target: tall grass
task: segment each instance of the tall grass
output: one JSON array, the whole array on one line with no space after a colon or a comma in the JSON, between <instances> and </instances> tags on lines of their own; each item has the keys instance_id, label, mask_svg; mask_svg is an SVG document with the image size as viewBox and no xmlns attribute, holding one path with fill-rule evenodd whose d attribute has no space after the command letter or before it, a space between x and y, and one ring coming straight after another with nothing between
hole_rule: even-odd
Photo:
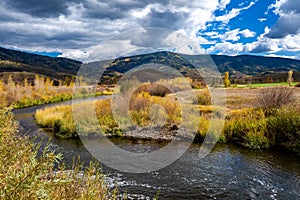
<instances>
[{"instance_id":1,"label":"tall grass","mask_svg":"<svg viewBox=\"0 0 300 200\"><path fill-rule=\"evenodd\" d=\"M181 122L181 110L179 102L172 97L168 98L153 96L146 92L143 92L138 94L134 94L132 99L129 104L129 109L128 113L131 117L131 119L117 119L125 122L125 126L122 126L122 129L127 129L132 128L131 126L135 125L145 127L149 125L151 121L151 114L154 105L160 105L164 108L165 114L163 111L159 117L165 115L167 125L172 125L174 124L179 125ZM92 116L87 116L85 110L88 109L95 109L96 114L98 121L94 123L95 125L99 124L103 133L110 134L118 136L122 135L121 127L118 126L113 115L111 104L112 99L106 99L93 102L78 103L74 105L77 112L81 112L76 115L80 117L80 125L82 136L90 134L94 134L98 132L97 126L91 126L91 120L95 120L90 117ZM37 123L43 127L50 129L57 137L68 138L78 137L72 114L72 105L65 105L63 106L58 106L37 110L35 117ZM132 119L133 123L126 122ZM154 115L158 116L154 112Z\"/></svg>"},{"instance_id":2,"label":"tall grass","mask_svg":"<svg viewBox=\"0 0 300 200\"><path fill-rule=\"evenodd\" d=\"M206 137L210 126L218 126L210 123L211 116L218 113L212 106L196 105L181 105L172 94L164 97L150 95L147 91L133 94L129 103L129 110L127 110L126 105L122 106L122 102L119 102L121 108L120 112L126 112L130 115L131 119L124 118L113 115L111 105L111 99L95 101L94 105L88 105L92 103L78 104L83 107L79 110L83 119L80 121L89 120L88 116L85 116L85 110L84 106L93 106L96 108L97 122L100 126L105 134L122 136L122 132L136 125L141 127L156 126L164 125L165 126L177 125L178 126L182 125L182 110L181 106L191 106L191 108L198 109L200 117L189 115L183 123L189 127L195 127L197 137L201 142ZM289 106L281 104L281 106L272 108L274 112L266 114L265 108L245 108L231 111L227 114L223 131L219 139L220 142L228 142L237 143L249 148L258 149L263 149L275 146L281 146L296 152L300 152L300 117L300 108L297 110L295 104ZM71 113L71 106L59 106L52 108L47 108L43 110L38 110L36 114L37 122L41 125L49 128L62 137L72 137L77 135ZM95 133L97 130L90 126L85 126L85 133ZM122 122L122 127L115 121ZM204 91L201 95L207 96ZM215 133L209 133L211 137ZM133 124L128 121L132 120Z\"/></svg>"},{"instance_id":3,"label":"tall grass","mask_svg":"<svg viewBox=\"0 0 300 200\"><path fill-rule=\"evenodd\" d=\"M80 160L74 161L72 168L68 170L59 162L63 159L61 154L57 154L46 147L42 154L38 156L39 145L35 146L28 138L21 137L16 134L18 125L13 119L12 113L7 109L1 109L0 112L0 193L0 199L116 199L116 190L110 192L103 176L99 165L91 162L88 168L84 168ZM54 168L55 163L58 167Z\"/></svg>"},{"instance_id":4,"label":"tall grass","mask_svg":"<svg viewBox=\"0 0 300 200\"><path fill-rule=\"evenodd\" d=\"M272 144L277 146L282 147L288 150L294 151L300 155L300 109L299 105L295 106L295 105L291 106L286 106L278 110L276 114L272 116L267 119L267 132Z\"/></svg>"},{"instance_id":5,"label":"tall grass","mask_svg":"<svg viewBox=\"0 0 300 200\"><path fill-rule=\"evenodd\" d=\"M225 137L229 140L243 144L244 146L256 149L265 148L269 147L269 141L266 135L266 119L264 113L262 109L254 109L244 109L233 111L227 118L225 124L224 131Z\"/></svg>"},{"instance_id":6,"label":"tall grass","mask_svg":"<svg viewBox=\"0 0 300 200\"><path fill-rule=\"evenodd\" d=\"M23 82L19 83L14 82L11 75L6 82L0 80L0 109L8 106L12 106L15 108L22 108L37 105L68 100L74 98L80 98L89 96L93 95L112 94L104 91L93 93L84 87L79 89L75 93L73 90L74 82L70 82L62 83L58 86L54 86L53 81L48 78L41 77L36 75L32 84L25 78Z\"/></svg>"}]
</instances>

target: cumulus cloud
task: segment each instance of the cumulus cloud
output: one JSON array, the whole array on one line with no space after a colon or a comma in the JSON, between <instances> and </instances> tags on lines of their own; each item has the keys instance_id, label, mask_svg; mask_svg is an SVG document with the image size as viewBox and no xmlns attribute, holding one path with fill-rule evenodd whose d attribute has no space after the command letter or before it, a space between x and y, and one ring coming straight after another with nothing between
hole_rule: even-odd
<instances>
[{"instance_id":1,"label":"cumulus cloud","mask_svg":"<svg viewBox=\"0 0 300 200\"><path fill-rule=\"evenodd\" d=\"M87 52L88 56L86 61L108 60L116 58L121 56L121 57L143 53L150 53L160 51L171 51L184 54L193 55L203 54L205 52L200 47L196 41L190 39L183 34L177 31L172 31L167 29L157 28L139 28L141 29L136 29L117 36L105 41L98 45L90 48Z\"/></svg>"},{"instance_id":2,"label":"cumulus cloud","mask_svg":"<svg viewBox=\"0 0 300 200\"><path fill-rule=\"evenodd\" d=\"M244 51L244 45L242 43L238 43L234 44L229 42L222 42L224 43L219 43L212 47L207 50L207 53L220 52L217 54L234 55L238 55L239 53Z\"/></svg>"},{"instance_id":3,"label":"cumulus cloud","mask_svg":"<svg viewBox=\"0 0 300 200\"><path fill-rule=\"evenodd\" d=\"M250 31L249 29L245 29L245 30L240 31L240 35L241 34L246 38L254 37L256 34L254 31Z\"/></svg>"},{"instance_id":4,"label":"cumulus cloud","mask_svg":"<svg viewBox=\"0 0 300 200\"><path fill-rule=\"evenodd\" d=\"M266 27L265 32L258 37L257 41L250 44L247 44L247 48L248 52L255 53L268 53L272 56L277 55L281 55L277 53L281 51L298 52L300 49L300 2L291 0L282 0L275 3L275 4L271 5L269 9L273 9L273 12L279 16L278 20L273 27L270 28Z\"/></svg>"},{"instance_id":5,"label":"cumulus cloud","mask_svg":"<svg viewBox=\"0 0 300 200\"><path fill-rule=\"evenodd\" d=\"M277 1L273 6L275 9L275 13L279 15L280 18L274 26L267 35L267 37L272 38L283 38L290 34L293 35L300 33L300 1L288 0L283 0L281 1Z\"/></svg>"},{"instance_id":6,"label":"cumulus cloud","mask_svg":"<svg viewBox=\"0 0 300 200\"><path fill-rule=\"evenodd\" d=\"M278 40L274 40L266 37L266 36L270 31L271 30L267 27L265 27L264 32L264 33L259 36L258 35L257 41L250 43L246 44L245 47L245 51L253 53L260 53L271 52L275 52L281 50Z\"/></svg>"},{"instance_id":7,"label":"cumulus cloud","mask_svg":"<svg viewBox=\"0 0 300 200\"><path fill-rule=\"evenodd\" d=\"M300 48L300 2L289 0L277 1L273 6L280 17L275 26L258 37L257 41L247 44L243 44L239 41L244 38L254 38L256 33L248 29L236 29L230 30L228 23L243 11L252 7L257 1L245 2L232 9L227 11L228 5L235 2L230 0L193 0L189 1L177 0L86 0L1 0L0 5L0 42L2 46L43 52L60 51L63 56L84 61L98 44L120 33L145 27L157 27L166 28L180 32L202 44L209 44L214 45L207 51L233 55L243 52L269 52L273 53L279 50L289 49L297 52ZM163 46L163 40L159 41L157 38L141 38L142 44L139 44L138 38L129 42L122 41L120 48L127 48L131 51L145 51L141 46ZM176 46L183 52L191 50L189 46ZM221 10L225 15L215 17L215 10ZM208 28L208 24L216 23L220 23L216 27ZM205 34L197 34L199 30L203 30ZM262 18L258 21L262 22L266 20ZM225 28L220 31L222 24Z\"/></svg>"},{"instance_id":8,"label":"cumulus cloud","mask_svg":"<svg viewBox=\"0 0 300 200\"><path fill-rule=\"evenodd\" d=\"M275 25L271 30L267 36L267 37L272 38L283 38L288 35L292 34L293 35L300 33L300 16L299 14L295 15L296 14L290 14L292 15L281 16Z\"/></svg>"},{"instance_id":9,"label":"cumulus cloud","mask_svg":"<svg viewBox=\"0 0 300 200\"><path fill-rule=\"evenodd\" d=\"M0 32L1 36L0 41L3 46L10 46L14 45L27 50L35 50L50 51L59 49L63 54L69 57L78 58L78 55L84 55L85 50L90 47L96 45L118 33L142 27L160 27L178 30L188 34L189 37L200 40L202 38L196 38L196 34L199 29L206 29L205 24L213 18L214 11L219 8L219 0L193 0L188 2L180 0L142 0L138 1L134 0L105 0L101 1L95 0L33 0L24 1L20 0L4 0L0 2ZM227 5L230 1L226 0L221 2L223 6ZM71 49L77 49L73 53L69 53ZM82 53L78 53L79 48Z\"/></svg>"},{"instance_id":10,"label":"cumulus cloud","mask_svg":"<svg viewBox=\"0 0 300 200\"><path fill-rule=\"evenodd\" d=\"M223 41L238 41L240 39L239 32L240 29L233 29L235 30L227 31L224 35L220 35L219 38Z\"/></svg>"}]
</instances>

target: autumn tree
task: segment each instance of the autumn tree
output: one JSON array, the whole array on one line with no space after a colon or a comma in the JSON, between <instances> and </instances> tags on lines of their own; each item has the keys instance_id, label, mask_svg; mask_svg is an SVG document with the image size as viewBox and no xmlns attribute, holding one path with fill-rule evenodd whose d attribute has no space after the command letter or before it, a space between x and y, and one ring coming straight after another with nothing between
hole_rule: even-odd
<instances>
[{"instance_id":1,"label":"autumn tree","mask_svg":"<svg viewBox=\"0 0 300 200\"><path fill-rule=\"evenodd\" d=\"M288 73L288 77L287 81L289 85L290 87L293 81L292 74L293 76L293 72L291 69Z\"/></svg>"},{"instance_id":2,"label":"autumn tree","mask_svg":"<svg viewBox=\"0 0 300 200\"><path fill-rule=\"evenodd\" d=\"M228 70L226 73L225 71L224 79L223 83L224 82L225 89L226 87L227 89L230 85L229 74Z\"/></svg>"}]
</instances>

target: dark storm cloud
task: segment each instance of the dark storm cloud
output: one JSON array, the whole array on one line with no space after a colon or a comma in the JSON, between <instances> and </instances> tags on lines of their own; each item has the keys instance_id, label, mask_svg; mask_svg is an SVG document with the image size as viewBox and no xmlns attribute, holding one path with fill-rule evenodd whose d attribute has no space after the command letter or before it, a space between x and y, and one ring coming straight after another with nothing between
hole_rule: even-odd
<instances>
[{"instance_id":1,"label":"dark storm cloud","mask_svg":"<svg viewBox=\"0 0 300 200\"><path fill-rule=\"evenodd\" d=\"M49 18L58 17L61 15L69 16L67 15L71 14L69 7L72 5L82 6L84 9L82 16L86 18L90 18L105 19L103 18L112 19L120 19L128 15L132 9L144 8L147 5L155 3L163 5L166 5L171 1L167 0L158 1L160 0L150 0L152 1L145 0L137 1L107 0L100 0L96 1L86 0L5 0L4 5L6 8L15 11L28 14L35 17L45 18Z\"/></svg>"},{"instance_id":2,"label":"dark storm cloud","mask_svg":"<svg viewBox=\"0 0 300 200\"><path fill-rule=\"evenodd\" d=\"M260 53L267 52L271 50L266 44L260 44L258 45L257 45L254 49L249 52L251 53Z\"/></svg>"},{"instance_id":3,"label":"dark storm cloud","mask_svg":"<svg viewBox=\"0 0 300 200\"><path fill-rule=\"evenodd\" d=\"M145 26L152 27L163 27L173 29L177 29L184 26L185 19L187 19L187 15L183 13L179 13L168 11L162 12L158 12L154 10L151 11L151 12L144 21L143 25Z\"/></svg>"},{"instance_id":4,"label":"dark storm cloud","mask_svg":"<svg viewBox=\"0 0 300 200\"><path fill-rule=\"evenodd\" d=\"M288 35L294 35L300 32L300 1L291 0L287 0L286 2L281 5L279 9L280 17L276 23L271 29L269 33L265 36L275 39L279 38L283 38Z\"/></svg>"},{"instance_id":5,"label":"dark storm cloud","mask_svg":"<svg viewBox=\"0 0 300 200\"><path fill-rule=\"evenodd\" d=\"M300 2L296 0L290 0L286 1L286 2L282 4L281 9L284 13L289 13L300 14Z\"/></svg>"},{"instance_id":6,"label":"dark storm cloud","mask_svg":"<svg viewBox=\"0 0 300 200\"><path fill-rule=\"evenodd\" d=\"M121 19L130 15L132 10L141 9L150 4L155 4L166 5L171 1L167 0L154 0L148 1L150 0L129 1L114 0L110 1L109 0L103 1L92 1L86 0L81 2L81 5L86 9L83 13L83 17L87 18L108 19L114 20L117 19Z\"/></svg>"},{"instance_id":7,"label":"dark storm cloud","mask_svg":"<svg viewBox=\"0 0 300 200\"><path fill-rule=\"evenodd\" d=\"M89 48L98 44L114 35L138 28L145 27L158 27L189 32L194 31L194 27L204 24L206 19L198 18L198 12L208 15L216 8L217 4L215 1L205 0L194 0L190 1L174 0L4 0L0 1L0 41L3 46L10 47L16 47L33 51L37 49L53 51L61 51L71 57L78 54L71 54L73 49L85 51ZM148 46L155 45L156 38L149 38L134 41L139 46ZM158 46L163 42L157 41ZM202 4L206 5L205 9Z\"/></svg>"},{"instance_id":8,"label":"dark storm cloud","mask_svg":"<svg viewBox=\"0 0 300 200\"><path fill-rule=\"evenodd\" d=\"M61 15L67 15L70 13L69 12L68 8L71 3L75 3L79 1L77 0L74 1L70 0L5 0L5 4L4 4L6 8L19 12L25 13L36 17L46 18L57 17Z\"/></svg>"},{"instance_id":9,"label":"dark storm cloud","mask_svg":"<svg viewBox=\"0 0 300 200\"><path fill-rule=\"evenodd\" d=\"M272 38L283 38L288 35L293 35L299 33L300 29L300 16L283 16L285 17L281 17L267 35L267 37Z\"/></svg>"}]
</instances>

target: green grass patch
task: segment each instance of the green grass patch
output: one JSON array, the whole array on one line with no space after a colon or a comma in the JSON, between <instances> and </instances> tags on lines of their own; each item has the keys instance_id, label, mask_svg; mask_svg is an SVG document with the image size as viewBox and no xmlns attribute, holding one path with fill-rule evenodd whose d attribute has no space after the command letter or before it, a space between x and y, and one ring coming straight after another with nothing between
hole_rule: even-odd
<instances>
[{"instance_id":1,"label":"green grass patch","mask_svg":"<svg viewBox=\"0 0 300 200\"><path fill-rule=\"evenodd\" d=\"M236 85L237 88L254 88L269 87L285 86L289 86L287 82L283 82L279 83L254 83L250 85L248 84L244 84ZM298 82L293 82L292 85L293 86L297 85Z\"/></svg>"}]
</instances>

